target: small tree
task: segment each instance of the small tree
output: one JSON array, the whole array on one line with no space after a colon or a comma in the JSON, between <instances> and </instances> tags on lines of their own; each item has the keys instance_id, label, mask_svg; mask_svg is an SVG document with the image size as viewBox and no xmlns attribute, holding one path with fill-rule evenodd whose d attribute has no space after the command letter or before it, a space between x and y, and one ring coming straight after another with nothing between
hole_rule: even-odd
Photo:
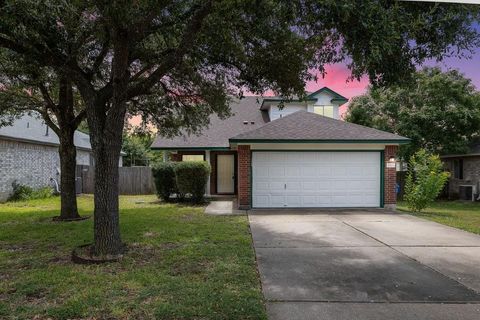
<instances>
[{"instance_id":1,"label":"small tree","mask_svg":"<svg viewBox=\"0 0 480 320\"><path fill-rule=\"evenodd\" d=\"M444 186L450 174L447 172L443 171L442 163L438 155L429 154L423 148L414 154L410 159L409 164L409 172L406 179L405 192L405 199L409 208L414 212L419 212L428 206L438 195Z\"/></svg>"}]
</instances>

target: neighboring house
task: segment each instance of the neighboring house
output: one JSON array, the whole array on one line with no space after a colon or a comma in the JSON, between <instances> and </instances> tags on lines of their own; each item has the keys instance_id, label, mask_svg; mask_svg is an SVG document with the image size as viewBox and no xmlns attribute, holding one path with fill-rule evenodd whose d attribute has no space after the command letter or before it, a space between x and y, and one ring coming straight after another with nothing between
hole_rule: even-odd
<instances>
[{"instance_id":1,"label":"neighboring house","mask_svg":"<svg viewBox=\"0 0 480 320\"><path fill-rule=\"evenodd\" d=\"M349 100L325 87L308 95L307 99L291 101L280 106L281 98L246 97L231 103L233 116L224 120L212 115L209 128L203 130L201 135L181 136L171 139L159 136L152 145L152 149L173 151L173 161L192 160L198 157L211 163L212 171L207 188L207 194L226 194L237 195L239 208L329 207L394 207L396 202L395 189L396 179L395 154L399 144L408 143L408 138L339 120L339 107Z\"/></svg>"},{"instance_id":2,"label":"neighboring house","mask_svg":"<svg viewBox=\"0 0 480 320\"><path fill-rule=\"evenodd\" d=\"M6 200L11 193L12 189L12 183L16 181L21 184L27 185L36 188L51 185L50 179L53 178L59 181L60 175L60 161L58 152L59 140L56 134L39 118L27 115L24 115L10 126L0 127L0 201ZM82 165L89 166L93 164L93 159L92 152L88 135L79 131L75 131L74 140L77 150L77 165Z\"/></svg>"},{"instance_id":3,"label":"neighboring house","mask_svg":"<svg viewBox=\"0 0 480 320\"><path fill-rule=\"evenodd\" d=\"M441 156L441 158L445 165L445 168L451 173L446 189L448 198L455 199L461 198L467 200L473 200L479 198L480 194L480 141L474 141L470 146L469 151L464 154L453 154Z\"/></svg>"}]
</instances>

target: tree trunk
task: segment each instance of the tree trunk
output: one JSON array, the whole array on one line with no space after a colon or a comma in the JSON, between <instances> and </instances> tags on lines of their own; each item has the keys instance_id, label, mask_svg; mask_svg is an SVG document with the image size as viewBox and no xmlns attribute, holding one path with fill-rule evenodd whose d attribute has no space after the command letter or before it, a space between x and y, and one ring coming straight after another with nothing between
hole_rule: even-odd
<instances>
[{"instance_id":1,"label":"tree trunk","mask_svg":"<svg viewBox=\"0 0 480 320\"><path fill-rule=\"evenodd\" d=\"M124 246L121 240L119 225L119 185L118 187L119 177L118 166L121 147L121 137L115 141L104 138L100 146L95 147L95 180L94 191L95 195L94 202L95 207L94 212L94 251L95 255L117 255L123 252Z\"/></svg>"},{"instance_id":2,"label":"tree trunk","mask_svg":"<svg viewBox=\"0 0 480 320\"><path fill-rule=\"evenodd\" d=\"M60 189L61 199L61 212L58 220L74 220L80 218L77 207L76 190L76 148L74 144L74 131L61 130L59 153L60 157L61 175Z\"/></svg>"}]
</instances>

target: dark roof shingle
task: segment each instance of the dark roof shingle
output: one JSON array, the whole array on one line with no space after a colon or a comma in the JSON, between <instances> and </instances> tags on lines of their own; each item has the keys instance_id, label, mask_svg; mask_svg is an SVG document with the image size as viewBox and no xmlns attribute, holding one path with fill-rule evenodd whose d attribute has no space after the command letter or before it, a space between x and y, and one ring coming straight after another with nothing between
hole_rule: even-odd
<instances>
[{"instance_id":1,"label":"dark roof shingle","mask_svg":"<svg viewBox=\"0 0 480 320\"><path fill-rule=\"evenodd\" d=\"M282 140L289 141L293 140L324 141L363 141L367 140L372 142L377 141L408 142L409 139L395 134L351 123L326 117L305 111L299 111L268 123L261 127L232 137L231 142L246 140L253 142L256 140Z\"/></svg>"},{"instance_id":2,"label":"dark roof shingle","mask_svg":"<svg viewBox=\"0 0 480 320\"><path fill-rule=\"evenodd\" d=\"M258 128L264 125L269 121L268 112L259 110L261 101L261 97L252 96L248 96L241 99L236 99L229 104L233 115L225 120L220 119L216 116L211 116L209 127L202 130L201 135L183 135L172 138L166 138L158 135L151 147L153 149L164 149L177 148L181 149L196 148L229 148L229 138L238 134ZM249 124L243 124L245 120Z\"/></svg>"}]
</instances>

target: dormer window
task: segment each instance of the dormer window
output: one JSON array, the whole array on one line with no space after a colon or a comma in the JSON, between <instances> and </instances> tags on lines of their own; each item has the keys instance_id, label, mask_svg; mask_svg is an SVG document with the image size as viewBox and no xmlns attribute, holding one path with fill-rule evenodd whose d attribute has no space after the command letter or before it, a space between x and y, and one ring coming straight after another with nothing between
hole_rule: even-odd
<instances>
[{"instance_id":1,"label":"dormer window","mask_svg":"<svg viewBox=\"0 0 480 320\"><path fill-rule=\"evenodd\" d=\"M334 107L330 105L327 105L323 106L314 106L314 113L328 117L333 118L334 118Z\"/></svg>"}]
</instances>

